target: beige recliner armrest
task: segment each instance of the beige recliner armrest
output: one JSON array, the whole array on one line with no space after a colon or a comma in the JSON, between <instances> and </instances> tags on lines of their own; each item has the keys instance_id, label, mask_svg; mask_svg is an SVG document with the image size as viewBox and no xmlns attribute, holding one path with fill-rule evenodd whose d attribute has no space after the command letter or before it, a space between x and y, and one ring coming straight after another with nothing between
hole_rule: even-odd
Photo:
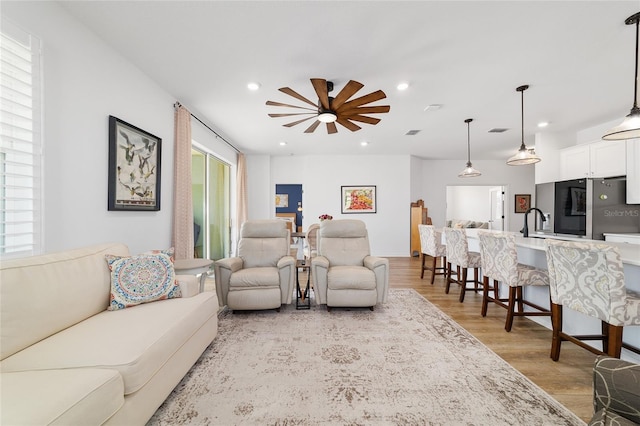
<instances>
[{"instance_id":1,"label":"beige recliner armrest","mask_svg":"<svg viewBox=\"0 0 640 426\"><path fill-rule=\"evenodd\" d=\"M364 259L364 266L373 271L375 275L378 299L378 303L384 303L387 299L389 276L389 259L373 256L366 256Z\"/></svg>"},{"instance_id":2,"label":"beige recliner armrest","mask_svg":"<svg viewBox=\"0 0 640 426\"><path fill-rule=\"evenodd\" d=\"M278 271L280 280L281 298L283 304L290 304L292 299L292 295L294 287L296 259L292 256L285 256L280 259L277 264Z\"/></svg>"},{"instance_id":3,"label":"beige recliner armrest","mask_svg":"<svg viewBox=\"0 0 640 426\"><path fill-rule=\"evenodd\" d=\"M232 257L218 260L214 263L214 269L216 289L219 303L219 306L224 307L227 303L227 297L230 279L232 273L242 269L243 265L243 260L239 257Z\"/></svg>"}]
</instances>

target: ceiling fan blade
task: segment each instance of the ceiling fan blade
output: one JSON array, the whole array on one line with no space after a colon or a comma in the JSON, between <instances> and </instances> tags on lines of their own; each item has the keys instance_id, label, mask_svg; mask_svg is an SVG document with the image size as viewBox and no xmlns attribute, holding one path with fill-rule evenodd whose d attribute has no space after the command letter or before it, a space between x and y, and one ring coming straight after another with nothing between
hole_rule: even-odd
<instances>
[{"instance_id":1,"label":"ceiling fan blade","mask_svg":"<svg viewBox=\"0 0 640 426\"><path fill-rule=\"evenodd\" d=\"M317 108L317 104L313 102L304 97L293 90L287 87L282 87L284 88L277 89L280 91L304 102L313 106Z\"/></svg>"},{"instance_id":2,"label":"ceiling fan blade","mask_svg":"<svg viewBox=\"0 0 640 426\"><path fill-rule=\"evenodd\" d=\"M294 108L303 109L311 111L317 111L317 108L312 109L312 108L305 107L288 104L271 101L267 101L266 104L266 105L273 106L281 106Z\"/></svg>"},{"instance_id":3,"label":"ceiling fan blade","mask_svg":"<svg viewBox=\"0 0 640 426\"><path fill-rule=\"evenodd\" d=\"M352 108L348 110L341 110L340 113L341 115L362 114L382 113L386 113L390 111L390 106L386 105L376 106L362 107Z\"/></svg>"},{"instance_id":4,"label":"ceiling fan blade","mask_svg":"<svg viewBox=\"0 0 640 426\"><path fill-rule=\"evenodd\" d=\"M338 117L337 122L349 130L353 131L354 132L361 129L361 127L349 121L348 119L344 118L339 118Z\"/></svg>"},{"instance_id":5,"label":"ceiling fan blade","mask_svg":"<svg viewBox=\"0 0 640 426\"><path fill-rule=\"evenodd\" d=\"M283 113L281 114L271 113L267 115L274 118L279 117L293 116L300 115L307 115L311 114L312 115L317 115L314 113Z\"/></svg>"},{"instance_id":6,"label":"ceiling fan blade","mask_svg":"<svg viewBox=\"0 0 640 426\"><path fill-rule=\"evenodd\" d=\"M311 116L313 117L309 117L299 120L289 123L282 125L286 127L291 127L308 120L312 118L315 118L315 116Z\"/></svg>"},{"instance_id":7,"label":"ceiling fan blade","mask_svg":"<svg viewBox=\"0 0 640 426\"><path fill-rule=\"evenodd\" d=\"M350 80L334 99L331 106L334 110L338 108L352 96L362 88L363 84L353 80Z\"/></svg>"},{"instance_id":8,"label":"ceiling fan blade","mask_svg":"<svg viewBox=\"0 0 640 426\"><path fill-rule=\"evenodd\" d=\"M329 122L327 123L326 123L328 134L332 134L337 133L337 128L335 122Z\"/></svg>"},{"instance_id":9,"label":"ceiling fan blade","mask_svg":"<svg viewBox=\"0 0 640 426\"><path fill-rule=\"evenodd\" d=\"M320 122L321 121L317 120L303 132L306 133L313 133L318 126L319 126Z\"/></svg>"},{"instance_id":10,"label":"ceiling fan blade","mask_svg":"<svg viewBox=\"0 0 640 426\"><path fill-rule=\"evenodd\" d=\"M381 121L380 119L372 117L369 117L357 114L353 114L355 115L351 115L343 117L344 118L350 120L361 122L369 124L374 124L374 125Z\"/></svg>"},{"instance_id":11,"label":"ceiling fan blade","mask_svg":"<svg viewBox=\"0 0 640 426\"><path fill-rule=\"evenodd\" d=\"M342 111L352 109L361 105L362 105L386 98L386 94L381 90L377 91L344 103L341 107L336 109L335 112L338 113Z\"/></svg>"},{"instance_id":12,"label":"ceiling fan blade","mask_svg":"<svg viewBox=\"0 0 640 426\"><path fill-rule=\"evenodd\" d=\"M324 79L311 79L312 84L315 90L323 109L328 110L330 109L328 94L327 81Z\"/></svg>"}]
</instances>

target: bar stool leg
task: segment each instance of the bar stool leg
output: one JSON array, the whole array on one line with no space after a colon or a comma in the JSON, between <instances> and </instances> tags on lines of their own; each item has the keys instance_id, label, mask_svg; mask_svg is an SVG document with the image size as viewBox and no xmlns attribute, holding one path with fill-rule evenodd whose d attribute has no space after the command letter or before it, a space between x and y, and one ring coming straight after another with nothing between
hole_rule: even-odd
<instances>
[{"instance_id":1,"label":"bar stool leg","mask_svg":"<svg viewBox=\"0 0 640 426\"><path fill-rule=\"evenodd\" d=\"M482 317L486 317L487 312L488 308L489 288L489 279L486 275L483 279L483 299L481 311L481 315Z\"/></svg>"},{"instance_id":2,"label":"bar stool leg","mask_svg":"<svg viewBox=\"0 0 640 426\"><path fill-rule=\"evenodd\" d=\"M462 276L461 281L458 282L461 284L461 288L459 300L461 303L464 302L465 295L466 291L467 279L468 268L462 268Z\"/></svg>"},{"instance_id":3,"label":"bar stool leg","mask_svg":"<svg viewBox=\"0 0 640 426\"><path fill-rule=\"evenodd\" d=\"M509 286L509 292L508 309L507 316L505 326L505 331L510 332L512 328L514 313L518 290L521 287L515 287Z\"/></svg>"},{"instance_id":4,"label":"bar stool leg","mask_svg":"<svg viewBox=\"0 0 640 426\"><path fill-rule=\"evenodd\" d=\"M422 280L424 276L425 264L425 255L422 253L420 254L421 258L421 273L420 277Z\"/></svg>"},{"instance_id":5,"label":"bar stool leg","mask_svg":"<svg viewBox=\"0 0 640 426\"><path fill-rule=\"evenodd\" d=\"M552 343L550 356L553 361L558 361L560 353L561 345L562 321L563 323L562 305L559 305L552 302L551 307L552 316L551 314L552 324Z\"/></svg>"},{"instance_id":6,"label":"bar stool leg","mask_svg":"<svg viewBox=\"0 0 640 426\"><path fill-rule=\"evenodd\" d=\"M431 283L433 286L436 273L437 263L437 257L433 257L432 266L432 267Z\"/></svg>"},{"instance_id":7,"label":"bar stool leg","mask_svg":"<svg viewBox=\"0 0 640 426\"><path fill-rule=\"evenodd\" d=\"M608 324L608 348L606 351L609 356L617 358L620 358L621 354L622 344L623 330L623 326L617 326Z\"/></svg>"}]
</instances>

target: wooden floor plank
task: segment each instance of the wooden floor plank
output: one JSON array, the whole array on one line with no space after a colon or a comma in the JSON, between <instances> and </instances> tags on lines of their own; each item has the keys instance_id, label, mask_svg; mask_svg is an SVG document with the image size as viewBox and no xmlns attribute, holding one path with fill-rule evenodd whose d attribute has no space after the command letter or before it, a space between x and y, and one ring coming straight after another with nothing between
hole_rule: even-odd
<instances>
[{"instance_id":1,"label":"wooden floor plank","mask_svg":"<svg viewBox=\"0 0 640 426\"><path fill-rule=\"evenodd\" d=\"M593 414L592 371L595 355L570 343L563 343L560 360L556 363L549 358L552 331L528 319L520 317L515 317L512 331L508 333L504 330L506 310L494 304L490 304L486 318L480 315L482 295L467 291L463 304L458 301L459 286L452 286L449 294L445 294L445 282L441 275L436 276L434 285L430 285L430 271L425 271L424 279L420 279L420 261L418 257L390 258L390 288L413 288L448 315L492 350L536 384L585 421L589 421Z\"/></svg>"}]
</instances>

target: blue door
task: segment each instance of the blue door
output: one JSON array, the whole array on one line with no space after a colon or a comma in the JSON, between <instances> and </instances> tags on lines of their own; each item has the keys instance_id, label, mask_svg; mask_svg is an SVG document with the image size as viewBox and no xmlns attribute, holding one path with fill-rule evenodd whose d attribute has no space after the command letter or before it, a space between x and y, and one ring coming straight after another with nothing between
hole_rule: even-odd
<instances>
[{"instance_id":1,"label":"blue door","mask_svg":"<svg viewBox=\"0 0 640 426\"><path fill-rule=\"evenodd\" d=\"M296 213L296 231L302 227L302 184L276 184L276 213Z\"/></svg>"}]
</instances>

